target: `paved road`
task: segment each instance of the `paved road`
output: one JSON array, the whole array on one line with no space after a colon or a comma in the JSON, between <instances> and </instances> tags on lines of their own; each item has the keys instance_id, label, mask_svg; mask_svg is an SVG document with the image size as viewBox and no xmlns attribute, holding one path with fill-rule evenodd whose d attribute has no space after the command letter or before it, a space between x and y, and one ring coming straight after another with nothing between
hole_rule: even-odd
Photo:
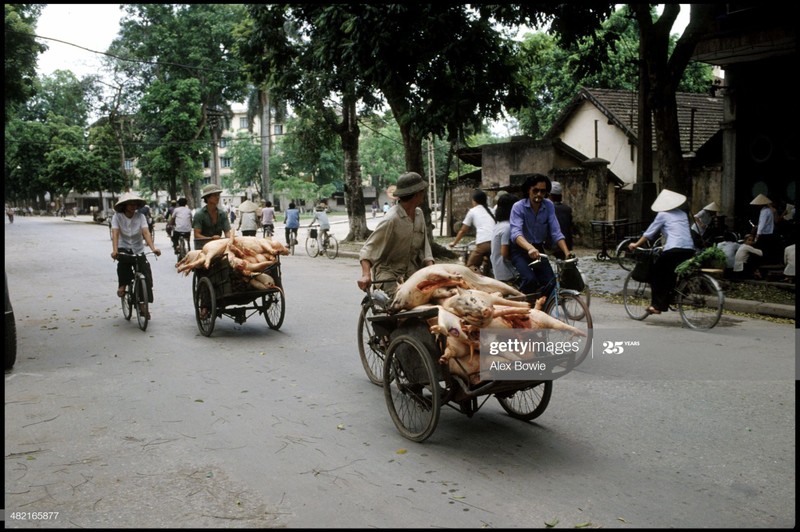
<instances>
[{"instance_id":1,"label":"paved road","mask_svg":"<svg viewBox=\"0 0 800 532\"><path fill-rule=\"evenodd\" d=\"M355 289L356 261L290 256L283 263L287 297L286 321L280 331L270 331L259 315L240 325L222 317L210 338L199 336L191 307L191 278L178 276L168 255L153 263L157 294L151 326L144 333L122 318L114 293L115 275L106 228L41 217L5 226L5 261L18 321L19 356L16 368L5 376L5 503L7 527L538 527L557 519L561 528L591 523L593 527L789 527L795 524L795 328L729 315L708 334L681 329L679 318L631 322L619 306L598 299L592 303L597 337L639 342L619 356L595 355L569 377L556 382L550 407L534 424L512 420L491 400L471 419L446 407L434 435L422 445L403 440L390 420L381 389L368 382L357 358L354 338L360 293ZM60 512L55 520L9 520L9 511ZM162 230L158 245L168 247Z\"/></svg>"}]
</instances>

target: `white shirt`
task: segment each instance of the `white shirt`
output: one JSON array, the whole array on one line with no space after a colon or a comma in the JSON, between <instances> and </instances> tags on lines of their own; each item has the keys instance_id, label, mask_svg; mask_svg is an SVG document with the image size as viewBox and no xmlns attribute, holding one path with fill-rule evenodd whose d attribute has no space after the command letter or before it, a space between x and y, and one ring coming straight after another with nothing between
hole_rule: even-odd
<instances>
[{"instance_id":1,"label":"white shirt","mask_svg":"<svg viewBox=\"0 0 800 532\"><path fill-rule=\"evenodd\" d=\"M173 215L175 222L175 231L186 233L192 233L192 211L186 206L179 206L173 211Z\"/></svg>"},{"instance_id":2,"label":"white shirt","mask_svg":"<svg viewBox=\"0 0 800 532\"><path fill-rule=\"evenodd\" d=\"M477 205L468 211L463 221L463 225L471 226L476 229L476 236L475 243L479 244L491 241L495 222L487 210L481 205Z\"/></svg>"},{"instance_id":3,"label":"white shirt","mask_svg":"<svg viewBox=\"0 0 800 532\"><path fill-rule=\"evenodd\" d=\"M134 214L132 218L128 218L124 213L118 212L112 217L112 229L118 229L119 233L118 248L122 248L131 249L135 255L145 251L145 244L142 232L143 228L149 227L147 221L144 215L139 213Z\"/></svg>"},{"instance_id":4,"label":"white shirt","mask_svg":"<svg viewBox=\"0 0 800 532\"><path fill-rule=\"evenodd\" d=\"M783 273L787 276L795 276L795 244L791 244L785 248L784 254L784 258L785 268Z\"/></svg>"},{"instance_id":5,"label":"white shirt","mask_svg":"<svg viewBox=\"0 0 800 532\"><path fill-rule=\"evenodd\" d=\"M747 261L750 254L755 254L759 256L763 256L762 250L753 247L747 244L742 244L736 252L735 257L735 261L733 270L736 272L740 272L743 271L743 266Z\"/></svg>"}]
</instances>

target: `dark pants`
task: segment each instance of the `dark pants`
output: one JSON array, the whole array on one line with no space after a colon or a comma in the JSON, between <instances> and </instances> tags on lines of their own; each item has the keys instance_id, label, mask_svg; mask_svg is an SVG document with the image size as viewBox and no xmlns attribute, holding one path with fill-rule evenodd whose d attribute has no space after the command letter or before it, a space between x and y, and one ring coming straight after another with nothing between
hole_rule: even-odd
<instances>
[{"instance_id":1,"label":"dark pants","mask_svg":"<svg viewBox=\"0 0 800 532\"><path fill-rule=\"evenodd\" d=\"M287 246L291 245L291 243L290 238L291 238L290 234L293 232L296 238L298 228L287 228L289 227L285 228L285 234Z\"/></svg>"},{"instance_id":2,"label":"dark pants","mask_svg":"<svg viewBox=\"0 0 800 532\"><path fill-rule=\"evenodd\" d=\"M674 290L677 277L675 269L678 265L684 261L692 258L695 254L694 249L684 249L677 248L662 252L654 264L652 272L652 294L651 303L654 308L663 312L668 310L672 291Z\"/></svg>"},{"instance_id":3,"label":"dark pants","mask_svg":"<svg viewBox=\"0 0 800 532\"><path fill-rule=\"evenodd\" d=\"M132 257L122 256L118 256L117 270L119 286L126 286L131 282L134 277L134 261L138 262L140 271L145 275L148 295L148 302L153 303L153 292L152 288L153 282L151 267L145 256ZM131 250L119 249L120 252L133 254Z\"/></svg>"},{"instance_id":4,"label":"dark pants","mask_svg":"<svg viewBox=\"0 0 800 532\"><path fill-rule=\"evenodd\" d=\"M248 230L244 231L243 229L242 234L244 236L256 236L257 230Z\"/></svg>"},{"instance_id":5,"label":"dark pants","mask_svg":"<svg viewBox=\"0 0 800 532\"><path fill-rule=\"evenodd\" d=\"M551 287L544 295L549 296L555 286L554 282L555 276L549 261L542 259L538 264L532 267L528 265L533 261L526 251L512 242L510 246L510 253L511 261L516 269L520 277L520 285L519 290L526 294L533 294L550 283ZM543 250L543 245L539 244L533 244L542 254Z\"/></svg>"}]
</instances>

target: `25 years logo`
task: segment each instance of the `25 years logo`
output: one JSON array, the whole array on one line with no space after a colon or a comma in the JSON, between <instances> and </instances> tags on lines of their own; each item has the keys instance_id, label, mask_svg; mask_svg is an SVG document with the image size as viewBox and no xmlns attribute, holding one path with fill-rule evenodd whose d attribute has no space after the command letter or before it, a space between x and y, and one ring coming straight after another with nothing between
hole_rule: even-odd
<instances>
[{"instance_id":1,"label":"25 years logo","mask_svg":"<svg viewBox=\"0 0 800 532\"><path fill-rule=\"evenodd\" d=\"M638 346L640 342L636 341L603 341L603 354L620 354L624 353L625 347L630 346Z\"/></svg>"}]
</instances>

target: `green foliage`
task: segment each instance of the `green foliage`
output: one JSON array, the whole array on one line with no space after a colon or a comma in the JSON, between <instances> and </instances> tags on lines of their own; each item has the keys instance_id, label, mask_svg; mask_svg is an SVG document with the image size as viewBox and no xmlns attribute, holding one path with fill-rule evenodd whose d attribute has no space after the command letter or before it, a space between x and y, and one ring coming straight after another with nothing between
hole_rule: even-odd
<instances>
[{"instance_id":1,"label":"green foliage","mask_svg":"<svg viewBox=\"0 0 800 532\"><path fill-rule=\"evenodd\" d=\"M558 44L561 39L540 32L526 34L521 49L522 63L521 76L527 80L530 106L514 113L522 131L535 138L543 137L570 100L576 95L578 86L586 87L638 91L638 78L639 30L637 21L630 15L627 5L622 7L601 25L600 40L605 43L602 53L598 53L595 42L588 39L580 39L566 48ZM683 76L678 90L689 92L708 92L713 78L711 66L701 63L692 63ZM673 35L669 48L674 49L676 39Z\"/></svg>"},{"instance_id":2,"label":"green foliage","mask_svg":"<svg viewBox=\"0 0 800 532\"><path fill-rule=\"evenodd\" d=\"M715 268L724 269L727 259L725 254L721 249L714 247L705 248L705 249L690 259L683 262L676 267L675 271L679 278L692 274L701 268Z\"/></svg>"},{"instance_id":3,"label":"green foliage","mask_svg":"<svg viewBox=\"0 0 800 532\"><path fill-rule=\"evenodd\" d=\"M4 91L5 102L4 113L4 124L8 123L9 118L18 105L23 104L35 94L35 86L37 55L47 50L47 47L36 42L34 37L36 24L41 11L44 6L40 4L4 4L5 10L4 39L4 56L5 60Z\"/></svg>"},{"instance_id":4,"label":"green foliage","mask_svg":"<svg viewBox=\"0 0 800 532\"><path fill-rule=\"evenodd\" d=\"M239 191L246 187L260 183L262 162L261 157L261 148L252 134L248 133L239 133L235 139L231 141L227 153L232 159L232 172L227 176L223 177L223 186L234 191Z\"/></svg>"}]
</instances>

